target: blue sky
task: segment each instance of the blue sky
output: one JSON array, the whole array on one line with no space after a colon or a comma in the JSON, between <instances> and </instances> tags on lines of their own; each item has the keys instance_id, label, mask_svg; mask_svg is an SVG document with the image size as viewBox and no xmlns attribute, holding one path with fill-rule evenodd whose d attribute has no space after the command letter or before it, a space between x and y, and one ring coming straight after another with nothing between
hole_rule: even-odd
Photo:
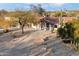
<instances>
[{"instance_id":1,"label":"blue sky","mask_svg":"<svg viewBox=\"0 0 79 59\"><path fill-rule=\"evenodd\" d=\"M43 8L49 11L56 10L62 10L60 9L66 10L64 9L69 10L79 9L79 3L43 3L41 4ZM27 3L0 3L0 9L10 10L14 10L19 8L20 9L29 9L31 4ZM38 5L36 4L32 3L35 5Z\"/></svg>"}]
</instances>

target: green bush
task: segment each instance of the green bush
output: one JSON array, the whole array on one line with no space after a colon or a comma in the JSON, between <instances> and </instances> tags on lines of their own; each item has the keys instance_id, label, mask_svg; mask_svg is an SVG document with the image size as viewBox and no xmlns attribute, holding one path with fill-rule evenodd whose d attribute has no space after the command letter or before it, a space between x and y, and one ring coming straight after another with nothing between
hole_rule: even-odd
<instances>
[{"instance_id":1,"label":"green bush","mask_svg":"<svg viewBox=\"0 0 79 59\"><path fill-rule=\"evenodd\" d=\"M72 35L73 31L72 33L73 30L72 25L71 23L65 23L64 25L59 28L58 29L58 33L60 37L66 39L64 38L68 39L66 38L70 38L74 35Z\"/></svg>"},{"instance_id":2,"label":"green bush","mask_svg":"<svg viewBox=\"0 0 79 59\"><path fill-rule=\"evenodd\" d=\"M59 29L58 27L58 32L59 36L63 39L65 36L65 32L64 28L60 27Z\"/></svg>"},{"instance_id":3,"label":"green bush","mask_svg":"<svg viewBox=\"0 0 79 59\"><path fill-rule=\"evenodd\" d=\"M61 38L68 39L72 39L73 44L77 47L78 50L79 48L79 20L73 19L75 20L70 21L72 22L65 23L65 25L60 27L59 29L58 27L58 33ZM63 27L63 28L62 29L62 27Z\"/></svg>"}]
</instances>

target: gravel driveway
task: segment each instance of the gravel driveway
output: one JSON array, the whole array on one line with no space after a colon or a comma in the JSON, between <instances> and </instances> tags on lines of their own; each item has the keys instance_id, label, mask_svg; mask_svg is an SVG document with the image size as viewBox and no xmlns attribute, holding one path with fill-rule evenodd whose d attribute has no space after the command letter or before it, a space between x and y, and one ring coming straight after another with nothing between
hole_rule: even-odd
<instances>
[{"instance_id":1,"label":"gravel driveway","mask_svg":"<svg viewBox=\"0 0 79 59\"><path fill-rule=\"evenodd\" d=\"M70 48L65 45L59 38L56 38L55 34L49 35L52 34L48 31L42 30L27 30L25 34L19 37L14 38L12 37L11 37L10 33L6 34L2 36L0 36L0 55L3 56L48 56L46 55L51 56L68 56L77 55L75 56L79 55L79 53L76 52L76 50L75 52L73 48ZM42 40L44 39L48 39L46 41ZM20 31L16 32L20 34ZM47 37L48 36L48 38L44 38ZM46 46L45 44L46 42Z\"/></svg>"}]
</instances>

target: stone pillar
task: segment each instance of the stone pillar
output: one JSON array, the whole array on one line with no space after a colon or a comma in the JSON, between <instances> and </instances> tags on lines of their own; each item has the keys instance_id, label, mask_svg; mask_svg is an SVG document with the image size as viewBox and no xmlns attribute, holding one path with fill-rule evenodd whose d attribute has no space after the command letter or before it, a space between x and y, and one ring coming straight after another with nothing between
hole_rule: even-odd
<instances>
[{"instance_id":1,"label":"stone pillar","mask_svg":"<svg viewBox=\"0 0 79 59\"><path fill-rule=\"evenodd\" d=\"M44 23L42 21L40 25L41 25L41 30L45 29L44 28Z\"/></svg>"},{"instance_id":2,"label":"stone pillar","mask_svg":"<svg viewBox=\"0 0 79 59\"><path fill-rule=\"evenodd\" d=\"M44 23L44 30L46 30L46 23Z\"/></svg>"},{"instance_id":3,"label":"stone pillar","mask_svg":"<svg viewBox=\"0 0 79 59\"><path fill-rule=\"evenodd\" d=\"M49 25L49 29L51 32L52 28L52 25L50 23Z\"/></svg>"}]
</instances>

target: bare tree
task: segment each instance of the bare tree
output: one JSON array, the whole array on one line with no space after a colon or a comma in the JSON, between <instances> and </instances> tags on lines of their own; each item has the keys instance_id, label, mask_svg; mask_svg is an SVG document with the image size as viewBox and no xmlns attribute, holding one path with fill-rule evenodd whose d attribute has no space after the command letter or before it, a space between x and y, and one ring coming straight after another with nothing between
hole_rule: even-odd
<instances>
[{"instance_id":1,"label":"bare tree","mask_svg":"<svg viewBox=\"0 0 79 59\"><path fill-rule=\"evenodd\" d=\"M22 16L23 17L19 17L19 21L18 21L22 30L22 35L24 32L24 26L26 25L26 21L27 19L26 18Z\"/></svg>"}]
</instances>

